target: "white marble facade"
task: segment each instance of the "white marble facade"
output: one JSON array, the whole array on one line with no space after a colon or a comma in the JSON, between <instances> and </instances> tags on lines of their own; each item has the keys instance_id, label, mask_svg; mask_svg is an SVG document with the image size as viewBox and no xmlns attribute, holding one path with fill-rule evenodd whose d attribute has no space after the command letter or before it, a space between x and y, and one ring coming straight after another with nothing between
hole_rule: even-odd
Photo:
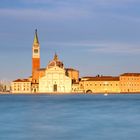
<instances>
[{"instance_id":1,"label":"white marble facade","mask_svg":"<svg viewBox=\"0 0 140 140\"><path fill-rule=\"evenodd\" d=\"M54 58L48 65L45 72L45 76L39 78L39 92L42 93L70 93L72 88L71 89L72 82L71 78L70 78L67 76L66 75L64 67L62 62L59 61L57 56L54 57Z\"/></svg>"}]
</instances>

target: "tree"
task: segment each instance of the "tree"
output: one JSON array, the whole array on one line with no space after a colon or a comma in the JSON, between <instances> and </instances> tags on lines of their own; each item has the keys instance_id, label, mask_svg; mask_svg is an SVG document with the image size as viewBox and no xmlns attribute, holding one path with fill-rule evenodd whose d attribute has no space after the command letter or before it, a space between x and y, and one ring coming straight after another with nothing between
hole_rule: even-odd
<instances>
[{"instance_id":1,"label":"tree","mask_svg":"<svg viewBox=\"0 0 140 140\"><path fill-rule=\"evenodd\" d=\"M0 83L0 90L2 93L3 89L3 84Z\"/></svg>"}]
</instances>

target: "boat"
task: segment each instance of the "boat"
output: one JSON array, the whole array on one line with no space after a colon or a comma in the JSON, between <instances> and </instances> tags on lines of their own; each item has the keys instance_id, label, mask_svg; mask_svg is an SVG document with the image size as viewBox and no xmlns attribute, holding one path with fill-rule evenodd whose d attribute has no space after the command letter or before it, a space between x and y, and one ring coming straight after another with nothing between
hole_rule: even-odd
<instances>
[{"instance_id":1,"label":"boat","mask_svg":"<svg viewBox=\"0 0 140 140\"><path fill-rule=\"evenodd\" d=\"M104 96L108 96L108 93L104 93Z\"/></svg>"}]
</instances>

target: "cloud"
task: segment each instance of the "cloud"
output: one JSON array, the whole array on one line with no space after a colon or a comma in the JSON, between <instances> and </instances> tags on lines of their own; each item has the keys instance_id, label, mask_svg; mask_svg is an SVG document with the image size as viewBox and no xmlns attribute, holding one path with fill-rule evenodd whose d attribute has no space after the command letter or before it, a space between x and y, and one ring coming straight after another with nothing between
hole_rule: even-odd
<instances>
[{"instance_id":1,"label":"cloud","mask_svg":"<svg viewBox=\"0 0 140 140\"><path fill-rule=\"evenodd\" d=\"M76 48L74 49L78 48L78 50L80 49L81 51L98 53L107 53L124 54L140 54L140 44L132 44L113 42L98 42L86 41L88 42L84 41L86 42L72 42L74 43L70 42L49 42L48 44L53 46L57 46L64 49L64 48L68 49L69 48Z\"/></svg>"},{"instance_id":2,"label":"cloud","mask_svg":"<svg viewBox=\"0 0 140 140\"><path fill-rule=\"evenodd\" d=\"M135 55L139 55L140 53L140 43L128 43L108 42L98 41L100 42L93 41L89 41L65 42L52 42L46 41L48 42L41 42L41 50L46 50L46 44L48 47L47 46L48 51L53 50L64 51L64 50L68 51L75 50L77 52L82 53L80 52L90 53L107 54L124 54ZM21 51L22 48L22 51L28 51L28 47L24 46L24 45L21 47L19 48L17 45L12 47L5 47L4 50L2 48L2 51L9 49L12 49L12 51L15 51L15 48L17 51Z\"/></svg>"},{"instance_id":3,"label":"cloud","mask_svg":"<svg viewBox=\"0 0 140 140\"><path fill-rule=\"evenodd\" d=\"M88 51L93 52L104 53L108 53L123 54L139 54L140 52L140 47L137 45L133 45L135 46L128 44L117 44L119 43L115 44L109 44L111 43L107 44L103 44L98 46L97 47L88 49Z\"/></svg>"},{"instance_id":4,"label":"cloud","mask_svg":"<svg viewBox=\"0 0 140 140\"><path fill-rule=\"evenodd\" d=\"M98 0L98 1L95 0L94 3L95 1L97 2L95 3L102 4L116 4L114 5L119 4L129 4L137 2L140 2L137 0Z\"/></svg>"},{"instance_id":5,"label":"cloud","mask_svg":"<svg viewBox=\"0 0 140 140\"><path fill-rule=\"evenodd\" d=\"M97 4L110 4L108 3L112 4L115 3L113 4L122 3L120 4L125 3L130 3L134 2L132 3L136 2L140 2L137 0L85 0L87 1L83 0L76 0L78 1L72 0L67 1L65 0L20 0L24 3L28 3L37 4L68 4L75 3L73 4L78 3L90 4L88 3L92 4L90 3Z\"/></svg>"},{"instance_id":6,"label":"cloud","mask_svg":"<svg viewBox=\"0 0 140 140\"><path fill-rule=\"evenodd\" d=\"M68 4L75 2L73 1L59 0L19 0L23 3L32 4L38 4L36 5L41 4L50 4L52 5L65 4L65 5Z\"/></svg>"},{"instance_id":7,"label":"cloud","mask_svg":"<svg viewBox=\"0 0 140 140\"><path fill-rule=\"evenodd\" d=\"M125 21L123 20L128 21L139 23L140 21L140 16L133 15L119 14L110 14L109 16L120 20L121 21Z\"/></svg>"},{"instance_id":8,"label":"cloud","mask_svg":"<svg viewBox=\"0 0 140 140\"><path fill-rule=\"evenodd\" d=\"M28 19L30 20L35 19L50 20L67 19L77 19L87 17L89 15L88 12L81 9L75 10L77 9L67 8L59 9L61 8L57 8L55 9L0 9L0 17L5 17L5 16L18 18L21 19Z\"/></svg>"},{"instance_id":9,"label":"cloud","mask_svg":"<svg viewBox=\"0 0 140 140\"><path fill-rule=\"evenodd\" d=\"M115 6L120 5L122 9L124 8L123 4L130 4L138 2L138 0L85 0L76 0L78 1L72 0L67 1L65 0L20 0L20 6L16 8L11 8L7 9L1 8L0 11L0 17L5 16L13 17L15 18L22 19L35 20L33 19L46 20L53 20L70 19L68 20L75 19L81 19L97 17L108 16L123 19L125 19L125 15L126 17L126 19L132 20L134 19L134 21L139 21L138 17L134 18L133 17L133 15L129 17L127 11L123 16L123 11L121 11L121 13L118 11L113 10L111 7L111 5ZM23 3L28 5L25 6L26 7L22 7ZM24 8L27 7L29 8ZM107 8L102 8L105 7Z\"/></svg>"}]
</instances>

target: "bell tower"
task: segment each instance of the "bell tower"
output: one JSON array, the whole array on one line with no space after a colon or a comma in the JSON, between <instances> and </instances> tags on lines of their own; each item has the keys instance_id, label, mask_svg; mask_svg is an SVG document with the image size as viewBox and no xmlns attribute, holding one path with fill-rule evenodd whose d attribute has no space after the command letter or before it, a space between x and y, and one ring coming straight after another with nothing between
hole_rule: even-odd
<instances>
[{"instance_id":1,"label":"bell tower","mask_svg":"<svg viewBox=\"0 0 140 140\"><path fill-rule=\"evenodd\" d=\"M37 29L36 28L35 33L32 49L32 77L35 77L35 71L38 69L40 69L40 47L37 33Z\"/></svg>"}]
</instances>

